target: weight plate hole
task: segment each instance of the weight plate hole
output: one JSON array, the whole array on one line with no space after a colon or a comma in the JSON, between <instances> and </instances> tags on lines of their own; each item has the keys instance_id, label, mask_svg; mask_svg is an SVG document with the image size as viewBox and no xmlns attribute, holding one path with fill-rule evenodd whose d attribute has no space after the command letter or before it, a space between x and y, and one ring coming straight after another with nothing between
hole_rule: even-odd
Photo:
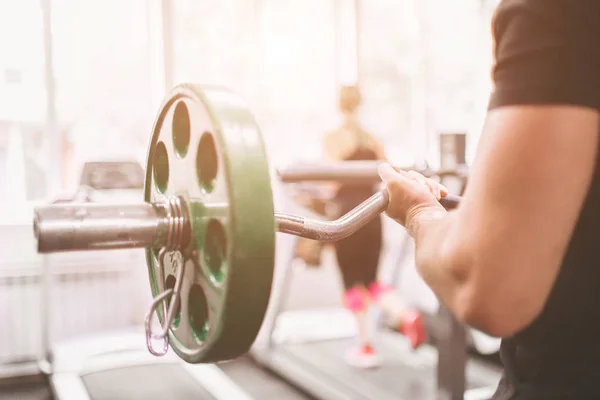
<instances>
[{"instance_id":1,"label":"weight plate hole","mask_svg":"<svg viewBox=\"0 0 600 400\"><path fill-rule=\"evenodd\" d=\"M172 122L172 131L174 146L178 155L183 158L187 154L190 141L190 123L189 112L185 102L181 101L176 105Z\"/></svg>"},{"instance_id":2,"label":"weight plate hole","mask_svg":"<svg viewBox=\"0 0 600 400\"><path fill-rule=\"evenodd\" d=\"M192 334L196 340L205 341L208 333L208 303L203 289L199 285L195 284L191 286L188 300L189 318Z\"/></svg>"},{"instance_id":3,"label":"weight plate hole","mask_svg":"<svg viewBox=\"0 0 600 400\"><path fill-rule=\"evenodd\" d=\"M174 290L176 279L174 275L171 274L167 276L165 284L165 288L168 290L169 289ZM181 303L179 303L176 309L176 313L173 322L173 328L177 328L179 326L181 313Z\"/></svg>"},{"instance_id":4,"label":"weight plate hole","mask_svg":"<svg viewBox=\"0 0 600 400\"><path fill-rule=\"evenodd\" d=\"M213 136L208 133L204 133L199 142L196 160L196 170L199 181L200 184L207 193L210 193L213 189L218 170L218 158L217 151Z\"/></svg>"},{"instance_id":5,"label":"weight plate hole","mask_svg":"<svg viewBox=\"0 0 600 400\"><path fill-rule=\"evenodd\" d=\"M203 252L204 250L204 260L209 269L213 279L218 283L222 281L224 277L224 267L227 251L227 240L225 230L222 224L213 218L208 224L204 241Z\"/></svg>"},{"instance_id":6,"label":"weight plate hole","mask_svg":"<svg viewBox=\"0 0 600 400\"><path fill-rule=\"evenodd\" d=\"M169 177L169 162L167 150L165 145L162 141L157 144L155 149L153 163L153 172L156 185L161 193L165 193L167 189L168 185Z\"/></svg>"}]
</instances>

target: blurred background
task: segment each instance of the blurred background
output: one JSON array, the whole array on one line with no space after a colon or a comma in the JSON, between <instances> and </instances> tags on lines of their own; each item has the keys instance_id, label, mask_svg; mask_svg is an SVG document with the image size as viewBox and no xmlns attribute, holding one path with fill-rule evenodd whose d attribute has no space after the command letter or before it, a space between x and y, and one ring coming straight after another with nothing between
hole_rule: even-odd
<instances>
[{"instance_id":1,"label":"blurred background","mask_svg":"<svg viewBox=\"0 0 600 400\"><path fill-rule=\"evenodd\" d=\"M50 202L71 201L79 196L97 196L98 201L140 199L149 140L156 113L166 93L177 83L190 82L223 85L240 94L252 108L265 139L271 165L321 159L324 134L341 123L336 101L340 85L358 85L364 99L359 116L362 126L383 144L390 159L399 166L425 161L435 168L440 162L438 135L443 132L466 133L468 164L472 159L484 118L491 86L490 71L492 64L491 20L497 0L119 0L0 0L0 263L0 371L12 374L39 358L48 342L106 330L141 324L150 300L143 251L132 251L42 256L36 254L32 228L32 214L34 206ZM334 268L299 273L290 305L337 305L340 296ZM383 257L384 271L394 269L399 253L391 243L400 228L386 224L386 251ZM305 298L302 282L315 280L331 287L322 298ZM49 302L44 302L43 265L48 267L54 284ZM278 263L284 263L293 244L286 238L278 242ZM117 180L101 164L110 160L124 164ZM282 207L290 206L279 196L275 202ZM92 186L91 194L80 189Z\"/></svg>"},{"instance_id":2,"label":"blurred background","mask_svg":"<svg viewBox=\"0 0 600 400\"><path fill-rule=\"evenodd\" d=\"M31 204L76 188L83 160L123 157L144 162L154 116L166 91L175 84L186 81L224 85L241 94L254 111L266 141L272 165L284 160L319 157L323 133L337 123L336 97L339 85L358 82L364 99L360 122L386 145L393 160L427 159L434 164L438 158L437 133L444 130L468 132L470 158L480 130L490 88L491 45L490 24L495 0L378 0L373 2L346 0L213 0L180 0L163 2L156 0L108 0L100 2L65 0L1 0L0 5L0 179L2 222L22 215L29 219Z\"/></svg>"}]
</instances>

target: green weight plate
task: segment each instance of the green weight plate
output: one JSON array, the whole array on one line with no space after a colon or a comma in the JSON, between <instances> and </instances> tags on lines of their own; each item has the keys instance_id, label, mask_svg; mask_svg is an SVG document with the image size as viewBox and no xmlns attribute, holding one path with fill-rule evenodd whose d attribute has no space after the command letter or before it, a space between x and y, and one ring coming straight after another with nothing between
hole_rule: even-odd
<instances>
[{"instance_id":1,"label":"green weight plate","mask_svg":"<svg viewBox=\"0 0 600 400\"><path fill-rule=\"evenodd\" d=\"M172 252L165 257L165 282L160 281L157 272L157 250L147 250L147 262L153 296L174 285L176 273L182 258L184 266L180 310L169 334L170 345L181 358L190 363L205 363L233 359L247 352L257 335L265 314L270 294L274 268L275 226L273 199L268 165L262 138L253 116L243 101L235 94L223 88L185 84L176 87L167 97L156 120L149 151L146 176L145 200L151 202L161 201L177 196L182 199L190 215L192 237L187 247L178 254ZM159 311L161 322L164 315Z\"/></svg>"}]
</instances>

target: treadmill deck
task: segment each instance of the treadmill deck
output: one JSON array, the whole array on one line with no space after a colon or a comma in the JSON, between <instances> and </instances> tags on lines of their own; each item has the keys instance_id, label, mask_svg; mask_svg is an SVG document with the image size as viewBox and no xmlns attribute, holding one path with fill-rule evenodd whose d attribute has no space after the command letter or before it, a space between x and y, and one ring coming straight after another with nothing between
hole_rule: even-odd
<instances>
[{"instance_id":1,"label":"treadmill deck","mask_svg":"<svg viewBox=\"0 0 600 400\"><path fill-rule=\"evenodd\" d=\"M188 374L180 364L152 364L113 369L85 374L81 378L89 394L90 400L153 400L176 399L189 399L212 400L217 398L204 388Z\"/></svg>"},{"instance_id":2,"label":"treadmill deck","mask_svg":"<svg viewBox=\"0 0 600 400\"><path fill-rule=\"evenodd\" d=\"M374 346L382 360L382 367L375 369L358 370L344 363L344 353L353 343L353 339L341 339L298 344L279 344L268 356L266 352L260 357L267 367L291 382L319 398L335 400L340 399L368 399L381 400L392 399L429 400L437 397L437 351L430 346L424 346L417 350L410 349L406 340L396 333L380 332ZM496 386L501 376L501 369L497 366L470 359L467 365L467 389L484 388L492 388Z\"/></svg>"}]
</instances>

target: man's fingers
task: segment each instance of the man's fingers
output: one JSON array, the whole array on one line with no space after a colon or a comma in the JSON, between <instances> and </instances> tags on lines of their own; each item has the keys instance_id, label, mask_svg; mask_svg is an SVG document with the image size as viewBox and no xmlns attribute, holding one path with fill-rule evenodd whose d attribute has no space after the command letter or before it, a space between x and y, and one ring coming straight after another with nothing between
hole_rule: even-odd
<instances>
[{"instance_id":1,"label":"man's fingers","mask_svg":"<svg viewBox=\"0 0 600 400\"><path fill-rule=\"evenodd\" d=\"M412 171L408 171L407 174L409 176L414 180L422 185L427 186L427 178L426 178L418 172L411 170Z\"/></svg>"},{"instance_id":2,"label":"man's fingers","mask_svg":"<svg viewBox=\"0 0 600 400\"><path fill-rule=\"evenodd\" d=\"M383 164L378 167L378 171L380 176L382 180L386 185L391 195L391 192L397 192L407 188L414 184L413 180L405 176L405 172L395 170L391 165L387 164Z\"/></svg>"},{"instance_id":3,"label":"man's fingers","mask_svg":"<svg viewBox=\"0 0 600 400\"><path fill-rule=\"evenodd\" d=\"M390 190L396 190L402 187L406 184L411 185L411 181L420 185L426 188L438 200L446 196L449 192L445 186L430 178L427 178L421 174L413 170L407 171L397 169L386 163L382 163L377 169L382 180Z\"/></svg>"},{"instance_id":4,"label":"man's fingers","mask_svg":"<svg viewBox=\"0 0 600 400\"><path fill-rule=\"evenodd\" d=\"M449 191L445 186L439 183L438 182L438 186L440 190L441 197L444 197L448 195Z\"/></svg>"},{"instance_id":5,"label":"man's fingers","mask_svg":"<svg viewBox=\"0 0 600 400\"><path fill-rule=\"evenodd\" d=\"M434 181L430 179L425 177L421 174L415 171L409 171L408 174L410 177L420 185L424 187L434 196L438 199L440 198L439 189L438 191L437 185Z\"/></svg>"},{"instance_id":6,"label":"man's fingers","mask_svg":"<svg viewBox=\"0 0 600 400\"><path fill-rule=\"evenodd\" d=\"M378 170L379 175L384 182L388 183L397 179L402 175L389 164L385 163L379 165Z\"/></svg>"},{"instance_id":7,"label":"man's fingers","mask_svg":"<svg viewBox=\"0 0 600 400\"><path fill-rule=\"evenodd\" d=\"M410 184L411 179L406 177L404 171L394 169L390 164L381 164L378 168L378 172L382 180L390 190L395 190L404 186L407 184Z\"/></svg>"},{"instance_id":8,"label":"man's fingers","mask_svg":"<svg viewBox=\"0 0 600 400\"><path fill-rule=\"evenodd\" d=\"M441 196L441 192L438 183L433 180L428 178L427 181L428 186L430 189L431 193L435 196L437 200L440 200Z\"/></svg>"}]
</instances>

